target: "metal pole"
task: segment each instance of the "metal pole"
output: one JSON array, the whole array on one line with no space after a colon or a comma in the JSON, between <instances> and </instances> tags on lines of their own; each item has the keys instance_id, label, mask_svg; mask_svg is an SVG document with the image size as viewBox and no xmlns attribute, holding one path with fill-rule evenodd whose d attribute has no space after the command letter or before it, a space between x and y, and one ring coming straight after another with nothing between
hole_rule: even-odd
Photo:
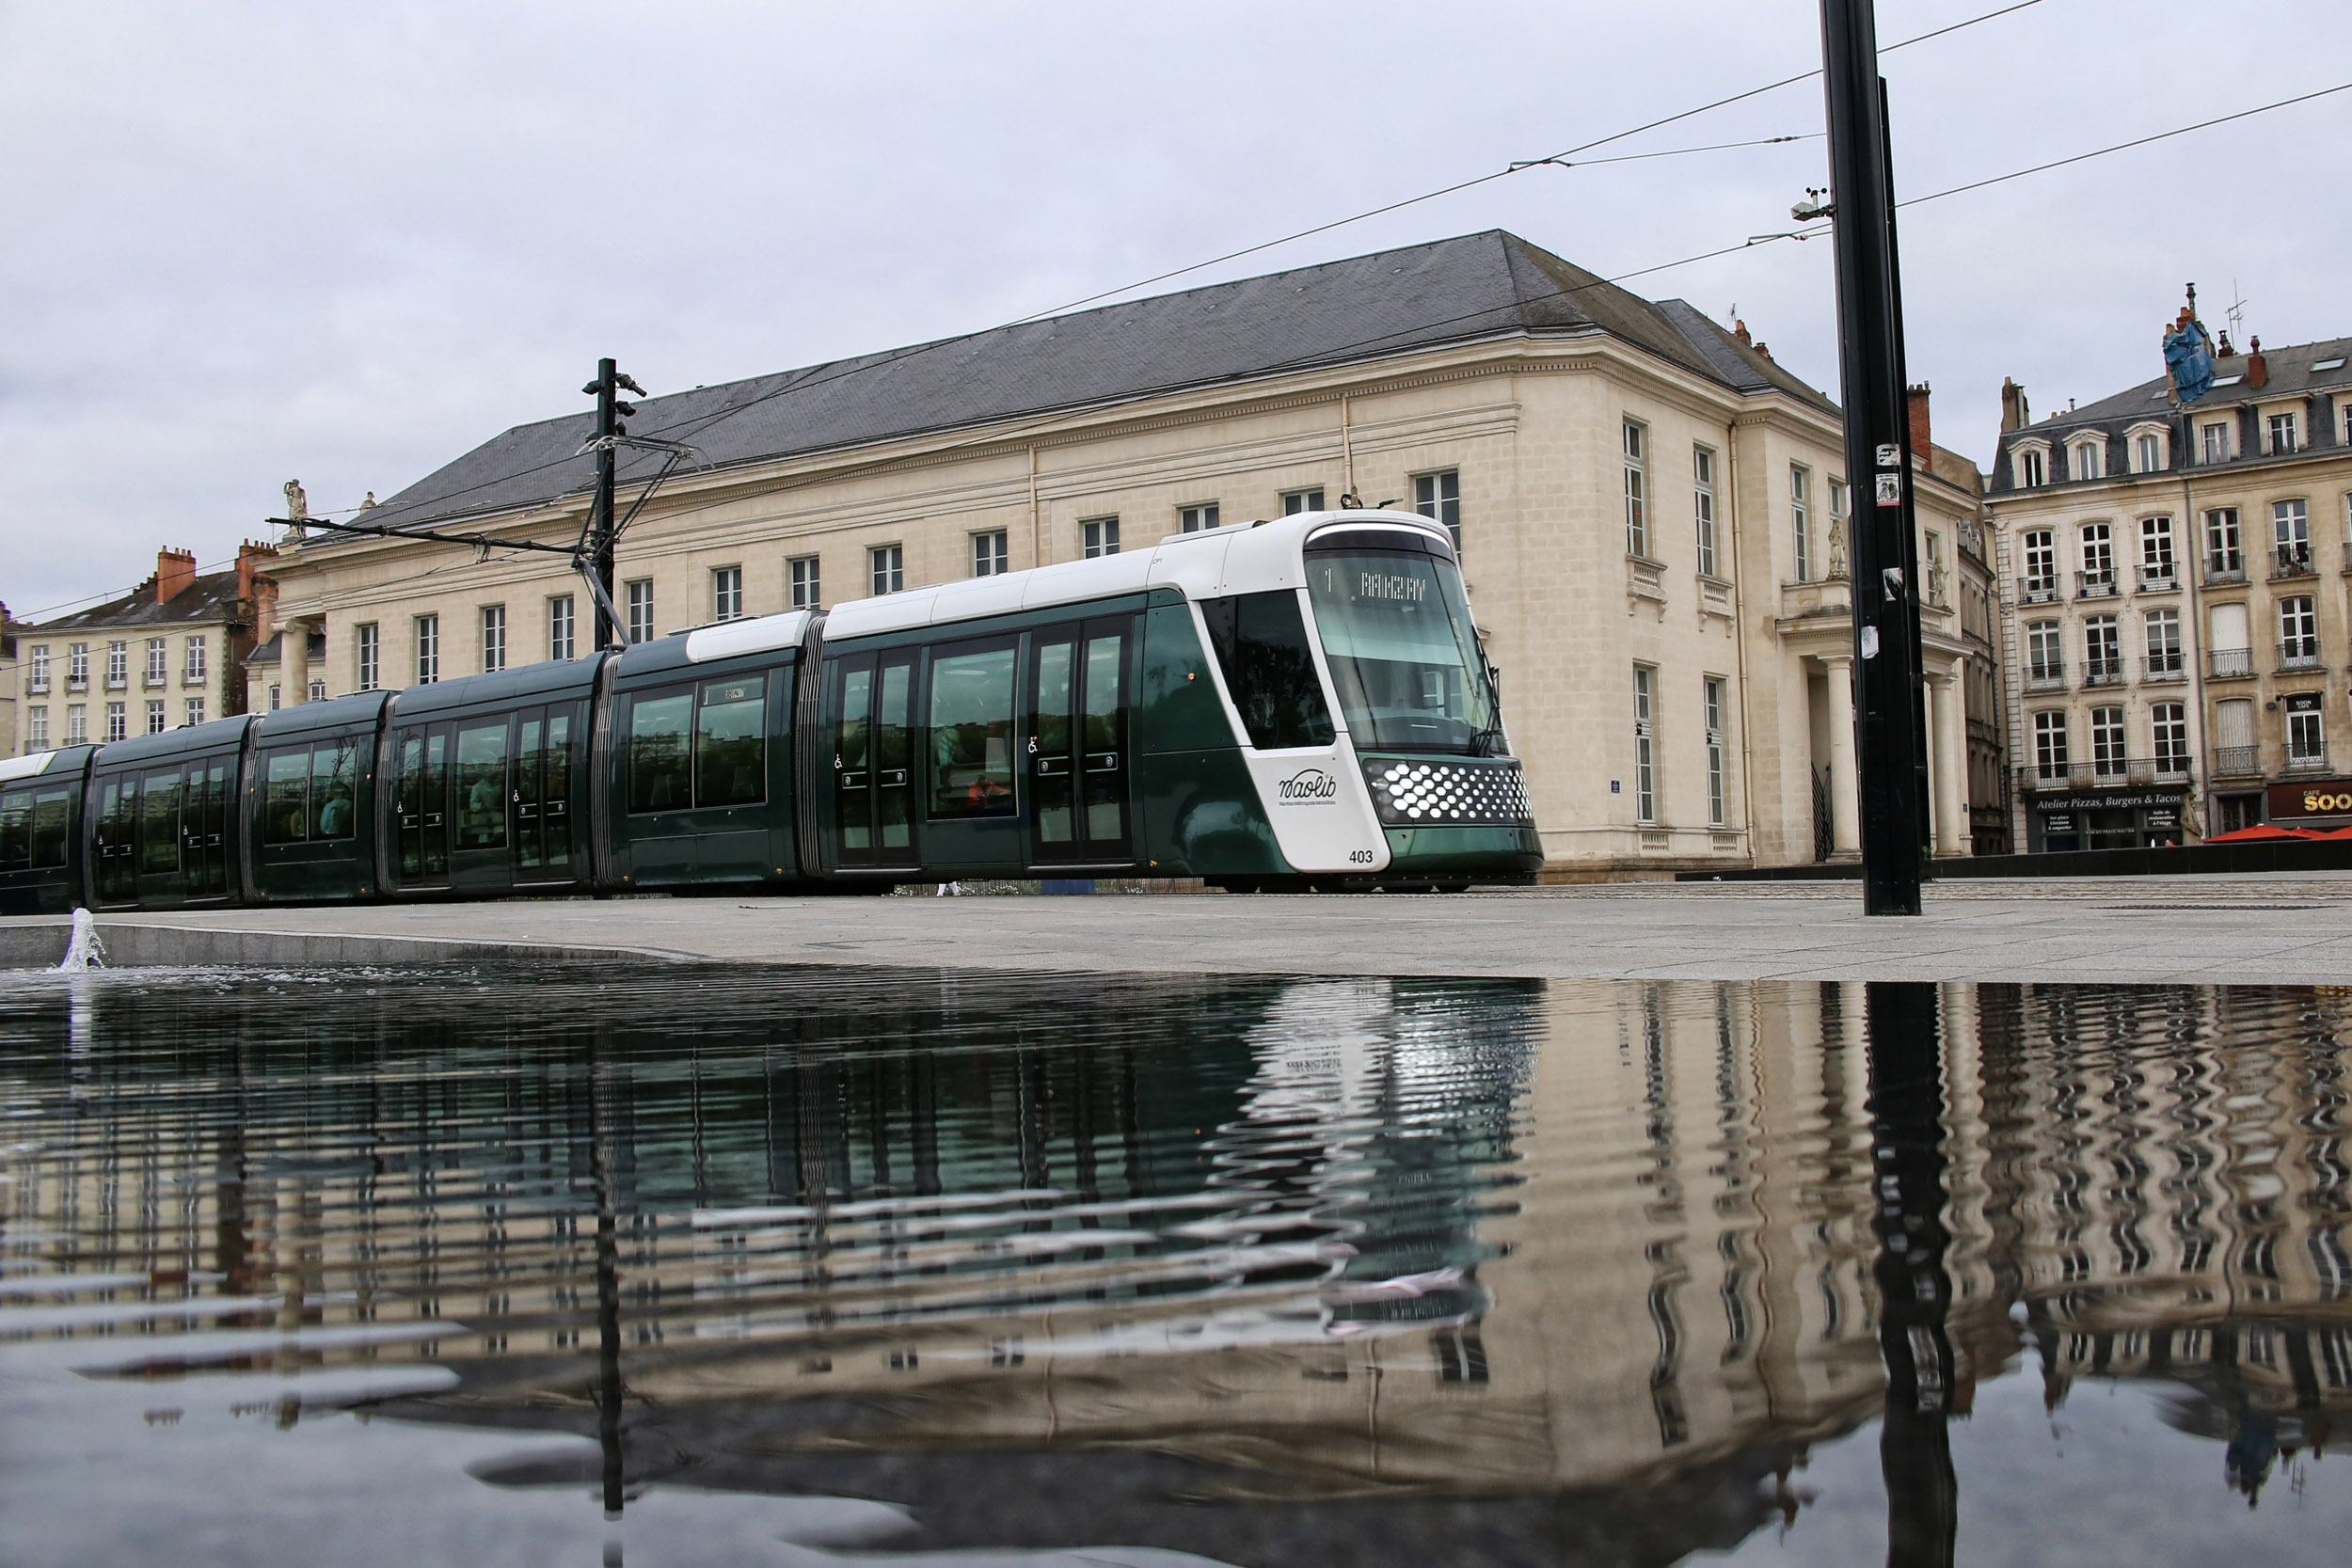
<instances>
[{"instance_id":1,"label":"metal pole","mask_svg":"<svg viewBox=\"0 0 2352 1568\"><path fill-rule=\"evenodd\" d=\"M1859 807L1866 914L1918 914L1924 845L1918 595L1911 452L1891 174L1883 83L1877 72L1873 0L1821 0L1828 133L1833 191L1847 471L1851 478L1850 531Z\"/></svg>"},{"instance_id":2,"label":"metal pole","mask_svg":"<svg viewBox=\"0 0 2352 1568\"><path fill-rule=\"evenodd\" d=\"M594 648L602 650L616 646L618 636L612 614L615 562L614 502L618 382L617 362L609 357L599 359L596 380L590 385L596 399L596 485L593 506L593 523L589 552L595 578L602 592L596 597Z\"/></svg>"}]
</instances>

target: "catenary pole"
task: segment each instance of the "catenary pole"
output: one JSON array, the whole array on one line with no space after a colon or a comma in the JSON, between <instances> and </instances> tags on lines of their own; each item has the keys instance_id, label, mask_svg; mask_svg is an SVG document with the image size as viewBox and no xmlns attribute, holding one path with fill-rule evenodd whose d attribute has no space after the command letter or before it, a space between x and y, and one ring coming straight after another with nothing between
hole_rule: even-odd
<instances>
[{"instance_id":1,"label":"catenary pole","mask_svg":"<svg viewBox=\"0 0 2352 1568\"><path fill-rule=\"evenodd\" d=\"M1833 192L1847 472L1851 476L1850 554L1855 655L1852 662L1864 892L1867 915L1919 913L1924 811L1918 599L1912 465L1893 193L1883 81L1878 76L1873 0L1821 0L1828 135Z\"/></svg>"},{"instance_id":2,"label":"catenary pole","mask_svg":"<svg viewBox=\"0 0 2352 1568\"><path fill-rule=\"evenodd\" d=\"M619 644L621 634L612 615L618 527L615 516L615 486L618 445L626 432L621 420L635 412L634 406L618 400L622 388L643 395L643 388L618 368L614 358L600 358L596 375L581 391L596 398L596 482L585 550L591 574L597 588L594 646L600 651Z\"/></svg>"}]
</instances>

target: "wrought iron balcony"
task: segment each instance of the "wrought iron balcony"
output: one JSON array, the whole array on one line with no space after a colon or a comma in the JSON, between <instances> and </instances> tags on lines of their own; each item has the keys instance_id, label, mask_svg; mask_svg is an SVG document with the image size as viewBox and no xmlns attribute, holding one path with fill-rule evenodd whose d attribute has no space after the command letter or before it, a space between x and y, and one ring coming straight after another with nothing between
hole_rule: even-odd
<instances>
[{"instance_id":1,"label":"wrought iron balcony","mask_svg":"<svg viewBox=\"0 0 2352 1568\"><path fill-rule=\"evenodd\" d=\"M2138 571L2138 591L2142 593L2176 592L2180 586L2177 574L2173 566L2168 563L2160 566L2141 566Z\"/></svg>"},{"instance_id":2,"label":"wrought iron balcony","mask_svg":"<svg viewBox=\"0 0 2352 1568\"><path fill-rule=\"evenodd\" d=\"M2066 684L2062 663L2053 663L2028 666L2025 689L2030 691L2042 691L2063 689Z\"/></svg>"},{"instance_id":3,"label":"wrought iron balcony","mask_svg":"<svg viewBox=\"0 0 2352 1568\"><path fill-rule=\"evenodd\" d=\"M2065 763L2039 762L2015 768L2017 786L2022 792L2044 794L2073 790L2185 784L2192 778L2188 758L2185 755L2122 758Z\"/></svg>"},{"instance_id":4,"label":"wrought iron balcony","mask_svg":"<svg viewBox=\"0 0 2352 1568\"><path fill-rule=\"evenodd\" d=\"M2314 576L2309 542L2277 546L2274 550L2271 577L2274 580Z\"/></svg>"},{"instance_id":5,"label":"wrought iron balcony","mask_svg":"<svg viewBox=\"0 0 2352 1568\"><path fill-rule=\"evenodd\" d=\"M2209 558L2204 576L2204 581L2207 586L2223 586L2243 584L2248 578L2241 558L2231 563Z\"/></svg>"},{"instance_id":6,"label":"wrought iron balcony","mask_svg":"<svg viewBox=\"0 0 2352 1568\"><path fill-rule=\"evenodd\" d=\"M2077 571L2077 598L2088 598L2116 595L2119 592L2114 571L2110 568L2105 569Z\"/></svg>"},{"instance_id":7,"label":"wrought iron balcony","mask_svg":"<svg viewBox=\"0 0 2352 1568\"><path fill-rule=\"evenodd\" d=\"M2120 656L2106 657L2090 658L2086 660L2083 678L2084 688L2122 685L2124 679L2124 665Z\"/></svg>"},{"instance_id":8,"label":"wrought iron balcony","mask_svg":"<svg viewBox=\"0 0 2352 1568\"><path fill-rule=\"evenodd\" d=\"M2318 670L2323 666L2317 638L2295 638L2282 640L2280 645L2280 672Z\"/></svg>"},{"instance_id":9,"label":"wrought iron balcony","mask_svg":"<svg viewBox=\"0 0 2352 1568\"><path fill-rule=\"evenodd\" d=\"M26 690L30 695L45 695L51 690L51 682L46 676L30 678L27 682Z\"/></svg>"},{"instance_id":10,"label":"wrought iron balcony","mask_svg":"<svg viewBox=\"0 0 2352 1568\"><path fill-rule=\"evenodd\" d=\"M2330 770L2328 750L2324 744L2315 751L2296 752L2291 748L2285 761L2283 771L2288 774L2298 775L2327 772Z\"/></svg>"},{"instance_id":11,"label":"wrought iron balcony","mask_svg":"<svg viewBox=\"0 0 2352 1568\"><path fill-rule=\"evenodd\" d=\"M2060 596L2058 578L2054 575L2041 576L2030 575L2018 578L2018 594L2020 602L2024 604L2050 603L2058 601Z\"/></svg>"},{"instance_id":12,"label":"wrought iron balcony","mask_svg":"<svg viewBox=\"0 0 2352 1568\"><path fill-rule=\"evenodd\" d=\"M2217 679L2250 677L2254 673L2250 648L2215 649L2208 651L2208 669L2210 677Z\"/></svg>"},{"instance_id":13,"label":"wrought iron balcony","mask_svg":"<svg viewBox=\"0 0 2352 1568\"><path fill-rule=\"evenodd\" d=\"M2181 651L2175 650L2169 653L2147 656L2143 660L2144 672L2143 679L2147 682L2177 682L2185 680L2185 660Z\"/></svg>"},{"instance_id":14,"label":"wrought iron balcony","mask_svg":"<svg viewBox=\"0 0 2352 1568\"><path fill-rule=\"evenodd\" d=\"M2215 778L2234 777L2259 777L2262 773L2259 746L2217 747L2212 753L2211 776Z\"/></svg>"}]
</instances>

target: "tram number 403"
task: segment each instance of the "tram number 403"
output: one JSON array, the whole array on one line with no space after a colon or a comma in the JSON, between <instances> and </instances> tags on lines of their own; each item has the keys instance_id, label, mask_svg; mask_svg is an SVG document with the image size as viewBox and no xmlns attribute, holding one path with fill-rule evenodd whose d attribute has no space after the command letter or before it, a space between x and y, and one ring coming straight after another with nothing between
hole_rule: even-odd
<instances>
[{"instance_id":1,"label":"tram number 403","mask_svg":"<svg viewBox=\"0 0 2352 1568\"><path fill-rule=\"evenodd\" d=\"M1352 863L1368 864L1373 863L1375 857L1375 852L1370 849L1359 849L1350 852L1349 859Z\"/></svg>"}]
</instances>

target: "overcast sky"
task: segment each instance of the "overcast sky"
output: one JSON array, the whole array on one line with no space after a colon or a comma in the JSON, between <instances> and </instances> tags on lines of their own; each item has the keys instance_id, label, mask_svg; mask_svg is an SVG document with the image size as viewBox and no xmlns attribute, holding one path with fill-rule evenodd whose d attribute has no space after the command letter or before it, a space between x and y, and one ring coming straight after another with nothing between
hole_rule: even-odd
<instances>
[{"instance_id":1,"label":"overcast sky","mask_svg":"<svg viewBox=\"0 0 2352 1568\"><path fill-rule=\"evenodd\" d=\"M27 615L135 584L167 543L222 562L299 477L316 512L389 494L507 426L585 407L576 389L608 353L656 393L972 330L1604 135L1819 64L1816 0L1580 3L778 4L0 4L1 244L0 599ZM1914 209L1901 219L1910 370L1933 384L1938 441L1985 460L2005 373L2026 385L2038 413L2111 393L2161 370L2156 337L2193 277L2214 328L2238 290L2248 330L2277 345L2352 333L2341 283L2352 229L2340 169L2352 120L2352 93ZM1899 196L1915 196L2352 79L2352 8L2336 0L2271 0L2257 11L2143 0L2050 0L1888 56ZM1518 175L1191 276L1170 289L1501 226L1608 277L1788 228L1788 205L1827 177L1819 137L1782 145ZM1836 394L1832 251L1786 241L1629 282L1746 322L1795 372ZM1818 79L1601 150L1619 153L1820 132ZM2004 0L1879 0L1883 45L1995 8Z\"/></svg>"}]
</instances>

